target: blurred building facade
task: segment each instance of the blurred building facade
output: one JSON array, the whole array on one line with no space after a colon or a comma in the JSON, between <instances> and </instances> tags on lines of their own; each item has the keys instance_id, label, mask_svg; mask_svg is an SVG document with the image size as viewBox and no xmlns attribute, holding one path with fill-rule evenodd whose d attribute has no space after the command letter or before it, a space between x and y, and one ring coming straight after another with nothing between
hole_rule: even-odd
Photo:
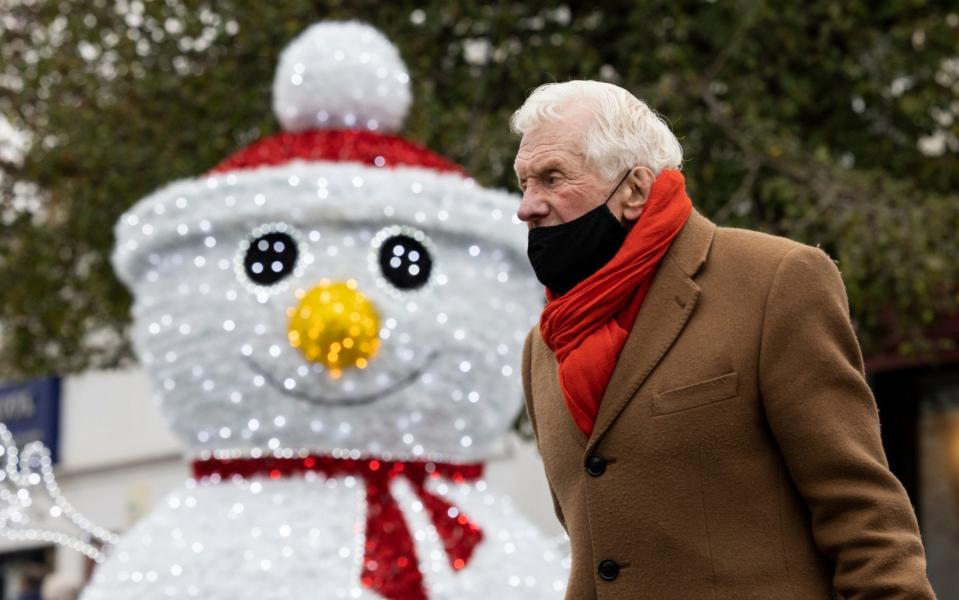
<instances>
[{"instance_id":1,"label":"blurred building facade","mask_svg":"<svg viewBox=\"0 0 959 600\"><path fill-rule=\"evenodd\" d=\"M959 471L959 352L939 353L934 360L927 358L905 358L892 353L867 359L866 366L879 410L882 438L890 467L903 484L916 511L925 546L929 579L940 598L959 598ZM959 340L959 318L942 321L930 334L931 338Z\"/></svg>"}]
</instances>

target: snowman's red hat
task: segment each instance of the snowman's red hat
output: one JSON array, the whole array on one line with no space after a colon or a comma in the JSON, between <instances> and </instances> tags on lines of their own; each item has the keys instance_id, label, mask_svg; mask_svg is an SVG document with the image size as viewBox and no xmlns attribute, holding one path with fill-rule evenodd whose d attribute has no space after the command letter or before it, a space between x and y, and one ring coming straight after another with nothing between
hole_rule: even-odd
<instances>
[{"instance_id":1,"label":"snowman's red hat","mask_svg":"<svg viewBox=\"0 0 959 600\"><path fill-rule=\"evenodd\" d=\"M285 132L260 140L233 154L216 166L210 173L223 173L236 170L279 165L295 160L312 161L345 161L356 162L379 168L393 168L399 166L415 166L464 175L463 169L454 163L427 149L397 136L361 130L310 130L302 132Z\"/></svg>"}]
</instances>

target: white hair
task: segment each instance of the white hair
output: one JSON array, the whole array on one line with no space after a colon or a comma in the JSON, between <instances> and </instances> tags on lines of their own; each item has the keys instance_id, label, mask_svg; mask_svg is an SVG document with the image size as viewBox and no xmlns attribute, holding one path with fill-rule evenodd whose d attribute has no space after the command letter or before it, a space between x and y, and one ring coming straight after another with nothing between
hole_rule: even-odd
<instances>
[{"instance_id":1,"label":"white hair","mask_svg":"<svg viewBox=\"0 0 959 600\"><path fill-rule=\"evenodd\" d=\"M584 152L588 161L597 168L603 178L610 181L636 165L646 166L657 175L665 168L681 169L682 159L681 145L664 120L642 101L623 88L607 83L588 80L575 80L567 82L541 85L533 91L521 107L513 113L509 124L514 134L522 135L548 121L554 122L563 120L563 109L573 106L582 106L594 114L584 139Z\"/></svg>"}]
</instances>

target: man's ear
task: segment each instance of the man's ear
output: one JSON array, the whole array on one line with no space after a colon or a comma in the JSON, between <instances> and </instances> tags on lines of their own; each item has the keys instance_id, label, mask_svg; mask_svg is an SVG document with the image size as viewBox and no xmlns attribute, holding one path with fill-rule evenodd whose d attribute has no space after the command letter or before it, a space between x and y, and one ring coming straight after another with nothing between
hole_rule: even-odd
<instances>
[{"instance_id":1,"label":"man's ear","mask_svg":"<svg viewBox=\"0 0 959 600\"><path fill-rule=\"evenodd\" d=\"M648 198L649 193L655 178L653 171L647 167L643 166L635 166L625 181L630 194L622 201L623 217L626 222L635 222L639 217L643 209Z\"/></svg>"}]
</instances>

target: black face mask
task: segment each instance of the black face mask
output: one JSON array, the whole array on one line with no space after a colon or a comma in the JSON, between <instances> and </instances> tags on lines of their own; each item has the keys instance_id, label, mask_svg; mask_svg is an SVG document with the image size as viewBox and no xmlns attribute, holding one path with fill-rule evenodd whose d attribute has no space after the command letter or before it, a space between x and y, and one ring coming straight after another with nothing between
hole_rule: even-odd
<instances>
[{"instance_id":1,"label":"black face mask","mask_svg":"<svg viewBox=\"0 0 959 600\"><path fill-rule=\"evenodd\" d=\"M535 227L528 231L528 258L538 280L556 295L564 294L595 272L612 259L624 242L628 231L611 212L606 204L632 171L627 172L609 194L603 203L581 216L569 222L553 226Z\"/></svg>"}]
</instances>

